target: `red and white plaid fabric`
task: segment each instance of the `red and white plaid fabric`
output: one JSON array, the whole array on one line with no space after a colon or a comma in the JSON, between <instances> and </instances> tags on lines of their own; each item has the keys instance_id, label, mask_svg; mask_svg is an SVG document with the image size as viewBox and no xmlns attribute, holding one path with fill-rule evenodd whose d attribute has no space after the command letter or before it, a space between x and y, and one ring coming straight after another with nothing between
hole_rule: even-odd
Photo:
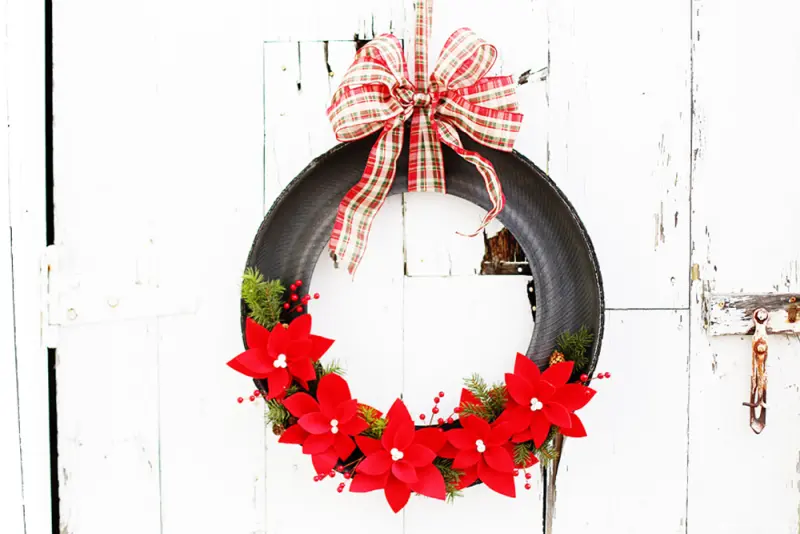
<instances>
[{"instance_id":1,"label":"red and white plaid fabric","mask_svg":"<svg viewBox=\"0 0 800 534\"><path fill-rule=\"evenodd\" d=\"M342 142L354 141L380 131L380 136L372 149L361 179L345 196L339 207L329 246L333 259L347 262L349 272L354 273L365 251L372 222L387 197L395 176L396 163L403 146L405 122L411 117L408 181L408 191L446 192L443 160L440 143L444 143L476 167L483 178L493 207L486 215L481 225L472 235L477 235L504 207L505 199L495 169L486 158L463 147L457 130L461 130L481 144L501 151L511 151L523 117L517 112L516 85L511 76L484 78L497 59L497 50L468 29L459 29L449 37L431 74L428 76L428 48L432 11L432 0L419 0L416 5L415 62L415 84L410 81L401 43L392 35L381 35L360 49L333 97L328 113L337 139Z\"/></svg>"}]
</instances>

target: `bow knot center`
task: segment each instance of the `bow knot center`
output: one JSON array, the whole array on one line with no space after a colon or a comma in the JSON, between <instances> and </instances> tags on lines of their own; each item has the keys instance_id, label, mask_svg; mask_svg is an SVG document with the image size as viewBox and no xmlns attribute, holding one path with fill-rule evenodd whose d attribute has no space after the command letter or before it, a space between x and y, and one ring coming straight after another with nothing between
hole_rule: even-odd
<instances>
[{"instance_id":1,"label":"bow knot center","mask_svg":"<svg viewBox=\"0 0 800 534\"><path fill-rule=\"evenodd\" d=\"M432 99L430 93L423 93L419 92L414 94L412 98L412 102L414 107L426 107L430 106Z\"/></svg>"}]
</instances>

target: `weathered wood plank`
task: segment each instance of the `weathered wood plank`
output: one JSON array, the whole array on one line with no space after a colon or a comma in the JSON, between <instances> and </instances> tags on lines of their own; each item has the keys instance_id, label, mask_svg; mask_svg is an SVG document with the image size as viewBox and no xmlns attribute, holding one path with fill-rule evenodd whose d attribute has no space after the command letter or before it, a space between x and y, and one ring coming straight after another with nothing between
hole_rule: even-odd
<instances>
[{"instance_id":1,"label":"weathered wood plank","mask_svg":"<svg viewBox=\"0 0 800 534\"><path fill-rule=\"evenodd\" d=\"M611 371L612 379L592 382L599 393L580 414L589 434L585 439L566 439L557 477L553 530L554 534L641 532L685 534L688 402L688 381L686 356L688 344L688 313L684 311L643 311L613 311L608 313L599 371ZM705 532L724 532L709 527Z\"/></svg>"},{"instance_id":2,"label":"weathered wood plank","mask_svg":"<svg viewBox=\"0 0 800 534\"><path fill-rule=\"evenodd\" d=\"M688 282L689 181L690 123L690 60L688 7L679 2L660 2L567 0L550 3L549 152L548 172L576 207L596 246L604 281L608 308L687 308Z\"/></svg>"},{"instance_id":3,"label":"weathered wood plank","mask_svg":"<svg viewBox=\"0 0 800 534\"><path fill-rule=\"evenodd\" d=\"M760 308L766 309L770 315L767 324L767 333L772 334L800 334L800 294L764 294L760 295L742 294L710 294L705 296L704 301L705 320L709 335L737 335L752 334L754 330L753 313Z\"/></svg>"},{"instance_id":4,"label":"weathered wood plank","mask_svg":"<svg viewBox=\"0 0 800 534\"><path fill-rule=\"evenodd\" d=\"M769 411L765 430L757 436L748 425L748 409L741 404L749 398L752 348L750 336L709 338L701 321L704 294L800 293L800 249L796 235L796 200L800 194L800 183L795 177L794 149L800 142L799 104L797 98L800 86L796 59L800 38L793 23L800 15L800 7L795 2L776 0L754 3L743 0L727 1L693 1L693 56L694 72L692 261L696 279L692 288L691 406L688 520L690 534L709 532L740 532L750 534L796 534L798 527L798 468L800 412L797 377L800 372L800 347L795 336L768 336ZM709 333L732 333L745 325L738 309L755 304L735 300L730 311L715 309L711 300L708 313L729 314L728 321L710 325ZM786 318L786 304L766 298L781 309L774 317L781 325ZM758 65L758 76L740 76L754 65ZM780 239L768 238L769 229L779 229ZM762 198L769 198L769 208L761 209Z\"/></svg>"}]
</instances>

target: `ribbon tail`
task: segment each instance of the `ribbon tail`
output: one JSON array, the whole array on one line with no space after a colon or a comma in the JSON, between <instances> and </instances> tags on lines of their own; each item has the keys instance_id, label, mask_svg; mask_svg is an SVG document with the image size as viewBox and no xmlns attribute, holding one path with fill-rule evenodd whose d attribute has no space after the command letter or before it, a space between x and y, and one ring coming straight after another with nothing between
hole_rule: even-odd
<instances>
[{"instance_id":1,"label":"ribbon tail","mask_svg":"<svg viewBox=\"0 0 800 534\"><path fill-rule=\"evenodd\" d=\"M396 122L388 124L372 148L362 178L345 196L339 206L329 246L333 260L346 262L348 273L354 274L366 249L370 229L375 217L387 198L395 177L397 159L402 151L404 131L402 119Z\"/></svg>"},{"instance_id":2,"label":"ribbon tail","mask_svg":"<svg viewBox=\"0 0 800 534\"><path fill-rule=\"evenodd\" d=\"M475 237L493 221L505 206L505 199L498 175L491 162L476 152L465 149L454 127L447 123L441 121L436 124L440 140L468 162L474 165L483 178L492 207L484 217L479 228L472 233L468 234L458 233L468 237Z\"/></svg>"},{"instance_id":3,"label":"ribbon tail","mask_svg":"<svg viewBox=\"0 0 800 534\"><path fill-rule=\"evenodd\" d=\"M434 127L434 121L425 110L419 110L413 113L409 147L408 188L409 192L433 192L446 193L443 156L437 133Z\"/></svg>"}]
</instances>

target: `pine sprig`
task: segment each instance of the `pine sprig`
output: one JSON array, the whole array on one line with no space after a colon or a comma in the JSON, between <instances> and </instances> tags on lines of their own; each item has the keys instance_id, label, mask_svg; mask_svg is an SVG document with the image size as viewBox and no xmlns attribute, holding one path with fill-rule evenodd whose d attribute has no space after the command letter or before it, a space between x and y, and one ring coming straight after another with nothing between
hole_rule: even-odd
<instances>
[{"instance_id":1,"label":"pine sprig","mask_svg":"<svg viewBox=\"0 0 800 534\"><path fill-rule=\"evenodd\" d=\"M466 403L461 406L462 414L469 415L475 415L489 421L496 419L502 412L506 405L508 397L506 386L502 384L497 384L489 386L483 378L474 373L471 377L465 380L465 387L469 391L480 401L481 405L479 406L472 403Z\"/></svg>"},{"instance_id":2,"label":"pine sprig","mask_svg":"<svg viewBox=\"0 0 800 534\"><path fill-rule=\"evenodd\" d=\"M514 445L514 462L516 466L521 468L527 466L536 448L532 441L528 441Z\"/></svg>"},{"instance_id":3,"label":"pine sprig","mask_svg":"<svg viewBox=\"0 0 800 534\"><path fill-rule=\"evenodd\" d=\"M563 353L566 360L573 361L577 370L584 371L589 363L587 353L593 342L594 337L590 330L583 325L579 330L573 333L569 332L565 332L558 336L556 343L559 351Z\"/></svg>"},{"instance_id":4,"label":"pine sprig","mask_svg":"<svg viewBox=\"0 0 800 534\"><path fill-rule=\"evenodd\" d=\"M271 330L279 321L282 307L282 300L285 290L280 281L276 280L267 281L257 269L251 267L246 269L242 277L241 296L249 309L249 317L262 326Z\"/></svg>"},{"instance_id":5,"label":"pine sprig","mask_svg":"<svg viewBox=\"0 0 800 534\"><path fill-rule=\"evenodd\" d=\"M546 467L560 456L555 444L555 438L558 434L558 430L552 429L541 447L537 448L532 440L514 445L514 462L516 466L521 468L527 465L531 459L531 455L535 455L542 467Z\"/></svg>"},{"instance_id":6,"label":"pine sprig","mask_svg":"<svg viewBox=\"0 0 800 534\"><path fill-rule=\"evenodd\" d=\"M445 482L446 494L448 502L453 502L455 498L462 496L462 492L458 488L459 481L464 474L463 471L452 468L453 460L442 458L436 458L432 464L439 470L443 477Z\"/></svg>"},{"instance_id":7,"label":"pine sprig","mask_svg":"<svg viewBox=\"0 0 800 534\"><path fill-rule=\"evenodd\" d=\"M265 416L267 424L284 428L287 426L289 421L292 416L286 407L279 401L275 399L266 401L267 410L266 411Z\"/></svg>"},{"instance_id":8,"label":"pine sprig","mask_svg":"<svg viewBox=\"0 0 800 534\"><path fill-rule=\"evenodd\" d=\"M381 416L378 411L371 407L364 405L359 405L359 413L364 420L370 427L362 433L365 436L375 439L380 439L389 421Z\"/></svg>"},{"instance_id":9,"label":"pine sprig","mask_svg":"<svg viewBox=\"0 0 800 534\"><path fill-rule=\"evenodd\" d=\"M320 379L325 376L329 374L336 374L342 376L346 374L343 366L337 360L333 360L327 364L323 366L319 361L314 362L317 379Z\"/></svg>"}]
</instances>

